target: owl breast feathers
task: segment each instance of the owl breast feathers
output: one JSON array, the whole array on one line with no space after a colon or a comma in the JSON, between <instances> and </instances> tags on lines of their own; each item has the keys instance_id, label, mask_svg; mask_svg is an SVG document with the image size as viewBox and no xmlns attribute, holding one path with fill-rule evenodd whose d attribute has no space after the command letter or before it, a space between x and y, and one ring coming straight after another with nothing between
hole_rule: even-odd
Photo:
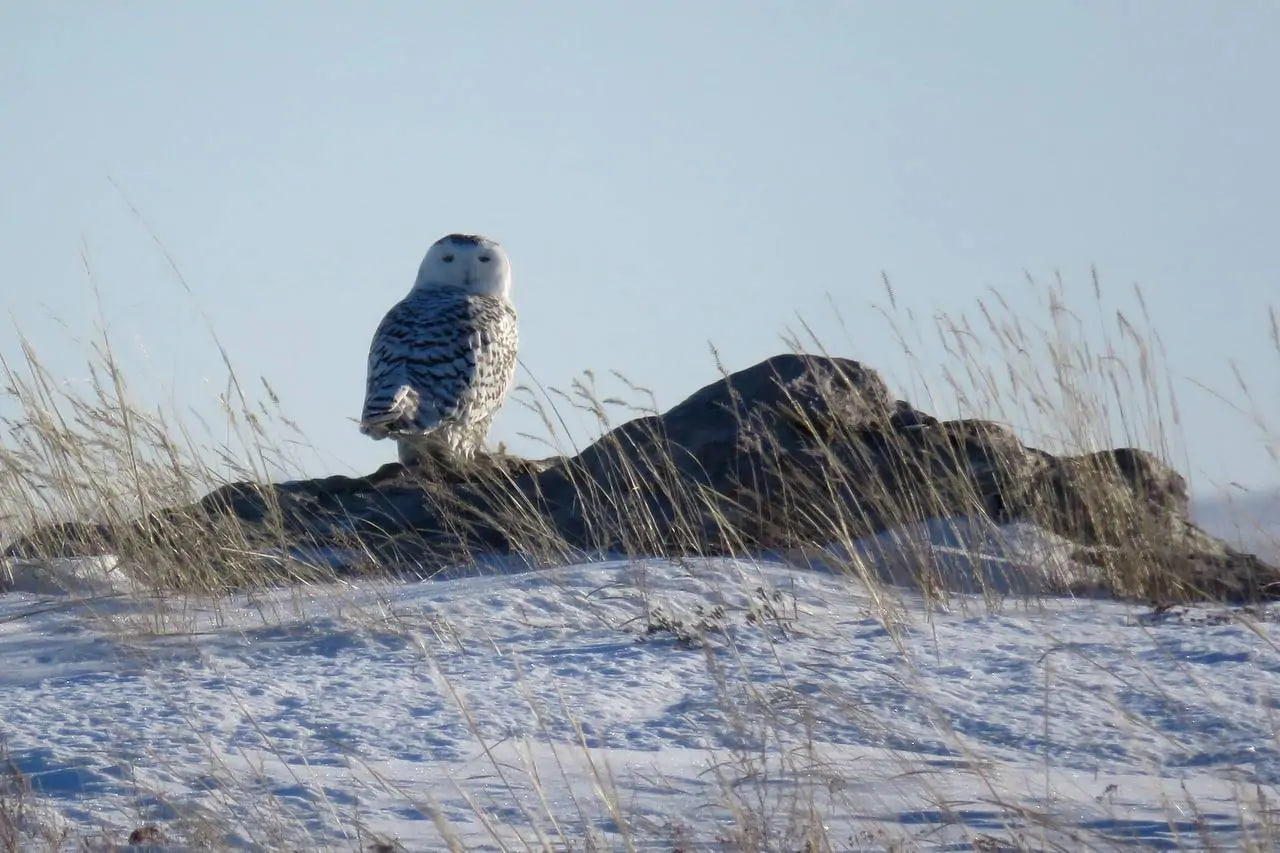
<instances>
[{"instance_id":1,"label":"owl breast feathers","mask_svg":"<svg viewBox=\"0 0 1280 853\"><path fill-rule=\"evenodd\" d=\"M470 458L478 449L512 382L516 365L517 329L515 309L504 295L475 294L456 286L413 291L387 313L375 332L369 355L366 394L360 430L373 438L395 438L401 461L407 464L425 454L442 452L448 456Z\"/></svg>"}]
</instances>

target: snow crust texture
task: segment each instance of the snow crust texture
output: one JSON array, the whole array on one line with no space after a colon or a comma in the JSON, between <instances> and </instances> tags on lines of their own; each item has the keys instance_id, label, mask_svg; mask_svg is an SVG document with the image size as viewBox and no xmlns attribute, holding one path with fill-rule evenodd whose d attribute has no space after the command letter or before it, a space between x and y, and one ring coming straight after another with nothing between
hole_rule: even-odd
<instances>
[{"instance_id":1,"label":"snow crust texture","mask_svg":"<svg viewBox=\"0 0 1280 853\"><path fill-rule=\"evenodd\" d=\"M378 840L411 849L743 849L855 849L1064 848L1267 846L1280 771L1275 721L1280 689L1280 659L1266 613L1171 610L1157 613L1112 601L1047 599L952 596L949 607L931 609L914 593L770 562L613 562L449 581L305 587L219 600L108 595L75 599L38 592L0 594L0 720L8 759L35 791L29 829L61 827L98 845L123 841L133 827L155 823L168 837L242 848L367 849Z\"/></svg>"}]
</instances>

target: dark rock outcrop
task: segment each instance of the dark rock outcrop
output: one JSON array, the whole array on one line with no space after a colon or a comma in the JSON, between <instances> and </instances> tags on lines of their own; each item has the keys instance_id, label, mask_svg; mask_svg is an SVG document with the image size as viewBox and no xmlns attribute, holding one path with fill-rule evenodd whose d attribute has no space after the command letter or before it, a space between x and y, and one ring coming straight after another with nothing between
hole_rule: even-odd
<instances>
[{"instance_id":1,"label":"dark rock outcrop","mask_svg":"<svg viewBox=\"0 0 1280 853\"><path fill-rule=\"evenodd\" d=\"M740 554L850 540L931 517L979 516L1000 524L1025 519L1078 544L1077 559L1097 567L1105 592L1156 599L1258 599L1276 595L1280 571L1209 536L1189 522L1186 481L1148 452L1127 448L1063 458L1025 446L1006 426L981 420L940 421L891 396L879 374L855 361L787 353L707 385L665 414L639 418L617 427L575 457L535 461L492 456L461 472L438 467L413 471L393 463L363 478L334 477L269 485L238 483L220 488L199 501L114 530L62 525L39 532L9 548L9 555L63 553L159 546L179 555L199 548L224 549L229 535L253 552L334 549L363 554L371 568L411 568L423 573L484 554L520 553L535 559L566 559L583 553L666 554ZM203 545L191 545L192 529L208 533Z\"/></svg>"}]
</instances>

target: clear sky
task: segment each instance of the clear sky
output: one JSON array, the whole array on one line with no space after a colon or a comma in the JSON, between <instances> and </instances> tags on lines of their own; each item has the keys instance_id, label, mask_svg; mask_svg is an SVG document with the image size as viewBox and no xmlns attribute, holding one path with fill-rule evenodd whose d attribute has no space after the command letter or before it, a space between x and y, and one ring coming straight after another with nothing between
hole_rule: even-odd
<instances>
[{"instance_id":1,"label":"clear sky","mask_svg":"<svg viewBox=\"0 0 1280 853\"><path fill-rule=\"evenodd\" d=\"M1062 277L1069 304L1095 320L1089 269L1098 267L1107 310L1135 311L1129 288L1140 283L1169 357L1193 481L1200 490L1231 480L1257 487L1280 479L1263 434L1201 385L1242 402L1229 362L1236 359L1264 419L1280 431L1280 361L1269 338L1268 306L1280 302L1277 142L1280 132L1280 5L1273 2L711 2L32 2L0 3L0 306L31 339L52 371L72 384L86 377L84 342L100 322L82 255L101 296L104 321L139 399L210 417L227 377L207 328L212 325L243 379L268 378L314 447L303 459L308 474L367 472L395 453L357 433L368 341L383 312L406 292L427 245L449 231L479 231L503 242L513 259L524 365L541 384L565 389L583 370L620 371L669 407L716 375L708 340L733 370L785 349L779 337L803 316L831 350L880 368L900 395L922 398L912 373L940 371L947 356L925 336L910 361L875 305L885 306L882 271L925 330L934 314L969 312L994 288L1028 321L1046 322L1041 291L1027 282ZM490 435L528 453L545 452L518 434L543 431L529 412L509 405ZM148 226L179 266L190 292L176 279ZM958 410L942 397L921 406L948 417ZM18 354L13 332L0 332L0 355Z\"/></svg>"}]
</instances>

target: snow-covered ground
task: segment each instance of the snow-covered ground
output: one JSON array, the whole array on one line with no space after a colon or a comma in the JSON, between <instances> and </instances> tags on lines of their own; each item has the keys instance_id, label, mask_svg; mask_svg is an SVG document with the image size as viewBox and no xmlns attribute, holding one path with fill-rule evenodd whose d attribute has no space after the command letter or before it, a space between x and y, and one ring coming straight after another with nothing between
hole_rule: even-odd
<instances>
[{"instance_id":1,"label":"snow-covered ground","mask_svg":"<svg viewBox=\"0 0 1280 853\"><path fill-rule=\"evenodd\" d=\"M619 561L452 580L331 584L214 600L123 595L108 561L14 566L14 590L0 596L0 726L9 760L35 790L22 821L31 831L65 828L95 844L119 843L136 827L152 823L170 838L269 849L371 849L380 840L410 849L735 850L1237 848L1271 849L1280 791L1280 658L1268 614L1173 610L1160 614L1110 601L961 595L934 609L906 588L881 588L776 561ZM1021 529L1001 559L1049 560L1060 551L1048 536L1034 549ZM79 593L51 593L49 578L73 576ZM18 797L0 785L0 819Z\"/></svg>"}]
</instances>

